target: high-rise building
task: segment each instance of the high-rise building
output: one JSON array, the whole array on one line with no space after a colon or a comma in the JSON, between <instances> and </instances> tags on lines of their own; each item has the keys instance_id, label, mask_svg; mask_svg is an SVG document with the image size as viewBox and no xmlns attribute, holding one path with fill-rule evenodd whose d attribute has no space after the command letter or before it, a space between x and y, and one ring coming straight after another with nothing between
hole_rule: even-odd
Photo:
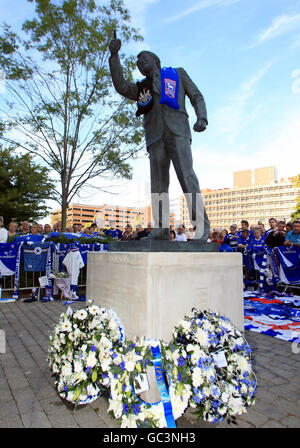
<instances>
[{"instance_id":1,"label":"high-rise building","mask_svg":"<svg viewBox=\"0 0 300 448\"><path fill-rule=\"evenodd\" d=\"M251 225L261 221L267 226L270 217L287 221L291 220L291 214L294 212L296 204L296 198L299 192L293 185L293 178L283 178L277 181L275 174L275 167L266 167L253 170L240 171L233 173L234 183L234 187L215 190L209 189L202 189L202 193L211 228L228 228L232 223L236 223L239 227L241 219L246 219ZM177 199L177 204L181 204L181 221L186 227L190 226L189 215L184 195Z\"/></svg>"},{"instance_id":2,"label":"high-rise building","mask_svg":"<svg viewBox=\"0 0 300 448\"><path fill-rule=\"evenodd\" d=\"M67 228L71 227L75 223L81 223L84 227L94 222L96 218L102 223L103 227L108 226L110 221L114 221L117 228L124 230L127 224L132 224L134 227L138 224L142 224L142 227L146 227L148 222L151 221L151 207L147 206L139 208L137 207L126 207L122 206L105 204L98 206L94 205L76 204L70 204L67 211ZM56 210L51 213L51 221L52 225L61 220L61 210Z\"/></svg>"}]
</instances>

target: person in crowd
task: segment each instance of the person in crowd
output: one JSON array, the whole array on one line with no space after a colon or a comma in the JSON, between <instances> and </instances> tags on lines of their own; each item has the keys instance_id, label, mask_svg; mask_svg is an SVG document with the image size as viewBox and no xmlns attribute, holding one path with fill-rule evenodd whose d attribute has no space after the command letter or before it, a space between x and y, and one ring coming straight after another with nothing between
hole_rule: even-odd
<instances>
[{"instance_id":1,"label":"person in crowd","mask_svg":"<svg viewBox=\"0 0 300 448\"><path fill-rule=\"evenodd\" d=\"M114 221L109 221L110 229L107 229L105 232L106 235L115 239L120 240L121 240L122 236L122 231L118 228L116 228L115 223Z\"/></svg>"},{"instance_id":2,"label":"person in crowd","mask_svg":"<svg viewBox=\"0 0 300 448\"><path fill-rule=\"evenodd\" d=\"M44 229L42 224L37 223L38 231L39 234L43 235L44 233Z\"/></svg>"},{"instance_id":3,"label":"person in crowd","mask_svg":"<svg viewBox=\"0 0 300 448\"><path fill-rule=\"evenodd\" d=\"M176 233L172 228L170 231L170 241L176 241Z\"/></svg>"},{"instance_id":4,"label":"person in crowd","mask_svg":"<svg viewBox=\"0 0 300 448\"><path fill-rule=\"evenodd\" d=\"M122 241L129 241L134 240L134 236L133 231L131 224L128 223L125 228L125 230L122 236Z\"/></svg>"},{"instance_id":5,"label":"person in crowd","mask_svg":"<svg viewBox=\"0 0 300 448\"><path fill-rule=\"evenodd\" d=\"M9 223L8 228L8 235L9 237L13 237L17 236L17 234L18 224L15 222L13 221Z\"/></svg>"},{"instance_id":6,"label":"person in crowd","mask_svg":"<svg viewBox=\"0 0 300 448\"><path fill-rule=\"evenodd\" d=\"M250 230L247 228L245 228L241 230L241 233L239 237L238 248L242 249L243 250L246 248L251 247L251 243L252 239L250 236Z\"/></svg>"},{"instance_id":7,"label":"person in crowd","mask_svg":"<svg viewBox=\"0 0 300 448\"><path fill-rule=\"evenodd\" d=\"M230 231L224 238L223 243L229 245L235 253L237 250L237 248L239 240L239 236L237 232L237 226L236 224L232 224L230 227Z\"/></svg>"},{"instance_id":8,"label":"person in crowd","mask_svg":"<svg viewBox=\"0 0 300 448\"><path fill-rule=\"evenodd\" d=\"M223 244L223 242L225 237L228 233L227 229L223 229L219 232L218 237L218 241L219 245Z\"/></svg>"},{"instance_id":9,"label":"person in crowd","mask_svg":"<svg viewBox=\"0 0 300 448\"><path fill-rule=\"evenodd\" d=\"M188 241L192 240L195 234L194 228L192 227L191 227L187 230L186 235Z\"/></svg>"},{"instance_id":10,"label":"person in crowd","mask_svg":"<svg viewBox=\"0 0 300 448\"><path fill-rule=\"evenodd\" d=\"M294 246L296 247L300 247L300 221L299 219L295 219L293 223L293 230L287 233L286 238L284 244L285 246L290 247Z\"/></svg>"},{"instance_id":11,"label":"person in crowd","mask_svg":"<svg viewBox=\"0 0 300 448\"><path fill-rule=\"evenodd\" d=\"M81 235L79 234L82 233L82 224L80 223L74 223L73 226L73 232L71 232L77 235Z\"/></svg>"},{"instance_id":12,"label":"person in crowd","mask_svg":"<svg viewBox=\"0 0 300 448\"><path fill-rule=\"evenodd\" d=\"M184 225L180 225L177 229L175 241L187 242L187 238L184 231L185 227Z\"/></svg>"},{"instance_id":13,"label":"person in crowd","mask_svg":"<svg viewBox=\"0 0 300 448\"><path fill-rule=\"evenodd\" d=\"M210 231L209 234L207 241L207 243L210 243L212 239L212 231Z\"/></svg>"},{"instance_id":14,"label":"person in crowd","mask_svg":"<svg viewBox=\"0 0 300 448\"><path fill-rule=\"evenodd\" d=\"M135 238L137 240L139 240L143 238L151 238L152 236L152 232L153 226L151 222L149 222L146 228L138 232Z\"/></svg>"},{"instance_id":15,"label":"person in crowd","mask_svg":"<svg viewBox=\"0 0 300 448\"><path fill-rule=\"evenodd\" d=\"M293 222L290 222L286 223L285 230L286 228L286 233L288 233L293 230Z\"/></svg>"},{"instance_id":16,"label":"person in crowd","mask_svg":"<svg viewBox=\"0 0 300 448\"><path fill-rule=\"evenodd\" d=\"M49 224L45 224L43 230L44 235L48 235L52 230L50 225Z\"/></svg>"},{"instance_id":17,"label":"person in crowd","mask_svg":"<svg viewBox=\"0 0 300 448\"><path fill-rule=\"evenodd\" d=\"M97 225L98 224L95 223L91 224L90 228L91 230L91 236L95 238L99 237L99 235Z\"/></svg>"},{"instance_id":18,"label":"person in crowd","mask_svg":"<svg viewBox=\"0 0 300 448\"><path fill-rule=\"evenodd\" d=\"M81 232L80 235L85 236L86 236L90 237L91 235L91 230L90 226L85 227Z\"/></svg>"},{"instance_id":19,"label":"person in crowd","mask_svg":"<svg viewBox=\"0 0 300 448\"><path fill-rule=\"evenodd\" d=\"M277 228L276 229L272 231L267 233L266 239L266 243L268 247L272 250L275 247L283 246L285 241L286 236L285 225L285 221L280 220L277 224Z\"/></svg>"},{"instance_id":20,"label":"person in crowd","mask_svg":"<svg viewBox=\"0 0 300 448\"><path fill-rule=\"evenodd\" d=\"M212 232L212 234L211 243L215 243L215 242L219 243L219 232L216 230Z\"/></svg>"},{"instance_id":21,"label":"person in crowd","mask_svg":"<svg viewBox=\"0 0 300 448\"><path fill-rule=\"evenodd\" d=\"M254 236L253 235L253 239L250 235L250 232L248 228L244 227L241 232L239 239L238 247L238 251L242 252L243 262L243 272L245 281L247 282L252 280L254 276L253 268L252 255L252 244Z\"/></svg>"},{"instance_id":22,"label":"person in crowd","mask_svg":"<svg viewBox=\"0 0 300 448\"><path fill-rule=\"evenodd\" d=\"M31 226L30 230L30 234L35 235L39 234L39 228L37 223L35 223Z\"/></svg>"},{"instance_id":23,"label":"person in crowd","mask_svg":"<svg viewBox=\"0 0 300 448\"><path fill-rule=\"evenodd\" d=\"M264 235L266 231L264 224L262 221L258 221L257 226L261 228L262 232L262 235Z\"/></svg>"},{"instance_id":24,"label":"person in crowd","mask_svg":"<svg viewBox=\"0 0 300 448\"><path fill-rule=\"evenodd\" d=\"M249 228L249 222L247 220L244 219L240 222L241 226L240 230L237 232L240 238L241 235L243 230L246 229L249 231L249 237L252 238L254 237L253 233L253 229Z\"/></svg>"},{"instance_id":25,"label":"person in crowd","mask_svg":"<svg viewBox=\"0 0 300 448\"><path fill-rule=\"evenodd\" d=\"M30 230L29 226L29 222L27 221L23 221L20 227L20 231L19 235L25 235L29 234Z\"/></svg>"},{"instance_id":26,"label":"person in crowd","mask_svg":"<svg viewBox=\"0 0 300 448\"><path fill-rule=\"evenodd\" d=\"M252 241L252 256L253 260L256 279L258 282L261 266L262 266L263 256L265 255L267 247L265 237L264 239L262 227L258 226L257 225L254 229L254 237Z\"/></svg>"},{"instance_id":27,"label":"person in crowd","mask_svg":"<svg viewBox=\"0 0 300 448\"><path fill-rule=\"evenodd\" d=\"M0 243L6 243L8 238L8 232L6 228L4 226L4 219L1 215L0 218Z\"/></svg>"},{"instance_id":28,"label":"person in crowd","mask_svg":"<svg viewBox=\"0 0 300 448\"><path fill-rule=\"evenodd\" d=\"M270 228L267 230L266 231L264 236L267 237L269 233L274 232L276 229L277 231L277 220L274 218L269 218L268 223L269 221Z\"/></svg>"}]
</instances>

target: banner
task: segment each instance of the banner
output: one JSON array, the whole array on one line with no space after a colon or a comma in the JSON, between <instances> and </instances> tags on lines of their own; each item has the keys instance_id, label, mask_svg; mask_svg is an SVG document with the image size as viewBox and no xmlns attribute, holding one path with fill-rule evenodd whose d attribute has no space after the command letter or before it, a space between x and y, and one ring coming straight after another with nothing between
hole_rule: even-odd
<instances>
[{"instance_id":1,"label":"banner","mask_svg":"<svg viewBox=\"0 0 300 448\"><path fill-rule=\"evenodd\" d=\"M291 247L281 246L273 249L274 253L277 255L279 262L279 278L281 282L288 284L300 284L300 248L295 246Z\"/></svg>"}]
</instances>

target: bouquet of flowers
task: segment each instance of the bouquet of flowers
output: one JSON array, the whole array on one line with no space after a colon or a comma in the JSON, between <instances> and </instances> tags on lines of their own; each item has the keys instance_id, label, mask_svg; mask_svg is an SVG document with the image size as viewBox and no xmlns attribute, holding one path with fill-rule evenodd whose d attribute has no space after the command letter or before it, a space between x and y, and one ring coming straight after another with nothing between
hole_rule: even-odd
<instances>
[{"instance_id":1,"label":"bouquet of flowers","mask_svg":"<svg viewBox=\"0 0 300 448\"><path fill-rule=\"evenodd\" d=\"M196 414L202 419L214 423L222 420L226 417L232 418L245 412L247 407L253 404L256 390L256 380L251 365L251 349L241 333L226 318L215 313L193 309L193 315L185 317L173 331L173 342L166 353L166 369L170 371L171 375L181 378L182 382L190 384L192 391L191 397L189 402L190 406L196 408Z\"/></svg>"},{"instance_id":2,"label":"bouquet of flowers","mask_svg":"<svg viewBox=\"0 0 300 448\"><path fill-rule=\"evenodd\" d=\"M148 403L142 400L137 393L135 385L141 375L146 374L147 367L153 366L153 355L151 349L151 345L159 343L162 354L164 343L160 341L153 341L142 338L136 338L132 341L128 341L122 346L117 346L112 357L112 361L109 374L111 395L108 411L113 418L121 419L121 427L128 427L132 428L141 427L157 427L162 428L167 426L164 409L162 401L154 403ZM188 404L190 385L184 386L181 389L176 386L177 381L173 382L169 376L168 391L172 405L173 415L175 420L182 415Z\"/></svg>"},{"instance_id":3,"label":"bouquet of flowers","mask_svg":"<svg viewBox=\"0 0 300 448\"><path fill-rule=\"evenodd\" d=\"M122 342L124 338L124 331L117 317L113 311L94 305L76 310L69 307L67 312L63 313L50 338L50 347L48 351L48 363L56 378L56 386L60 396L75 404L84 404L95 400L109 385L108 369L114 346Z\"/></svg>"}]
</instances>

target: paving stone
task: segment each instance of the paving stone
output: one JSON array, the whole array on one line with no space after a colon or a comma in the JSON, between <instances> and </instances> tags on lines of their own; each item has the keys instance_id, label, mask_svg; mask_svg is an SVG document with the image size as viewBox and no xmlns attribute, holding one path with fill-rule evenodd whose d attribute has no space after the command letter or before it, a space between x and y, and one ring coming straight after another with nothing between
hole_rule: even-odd
<instances>
[{"instance_id":1,"label":"paving stone","mask_svg":"<svg viewBox=\"0 0 300 448\"><path fill-rule=\"evenodd\" d=\"M275 420L269 420L269 421L261 426L263 428L286 428L286 426Z\"/></svg>"},{"instance_id":2,"label":"paving stone","mask_svg":"<svg viewBox=\"0 0 300 448\"><path fill-rule=\"evenodd\" d=\"M248 409L248 411L244 414L243 414L241 418L248 423L254 426L255 427L259 427L263 424L267 422L269 418L257 410L255 405Z\"/></svg>"},{"instance_id":3,"label":"paving stone","mask_svg":"<svg viewBox=\"0 0 300 448\"><path fill-rule=\"evenodd\" d=\"M281 421L282 423L283 424L289 428L300 428L300 418L298 418L294 416L288 416Z\"/></svg>"},{"instance_id":4,"label":"paving stone","mask_svg":"<svg viewBox=\"0 0 300 448\"><path fill-rule=\"evenodd\" d=\"M46 415L47 414L37 411L35 412L31 412L23 413L21 416L23 424L25 428L50 428L52 427L51 423Z\"/></svg>"},{"instance_id":5,"label":"paving stone","mask_svg":"<svg viewBox=\"0 0 300 448\"><path fill-rule=\"evenodd\" d=\"M3 420L8 420L8 419L17 417L19 415L19 411L16 404L13 400L7 402L1 406L0 407L0 419Z\"/></svg>"}]
</instances>

